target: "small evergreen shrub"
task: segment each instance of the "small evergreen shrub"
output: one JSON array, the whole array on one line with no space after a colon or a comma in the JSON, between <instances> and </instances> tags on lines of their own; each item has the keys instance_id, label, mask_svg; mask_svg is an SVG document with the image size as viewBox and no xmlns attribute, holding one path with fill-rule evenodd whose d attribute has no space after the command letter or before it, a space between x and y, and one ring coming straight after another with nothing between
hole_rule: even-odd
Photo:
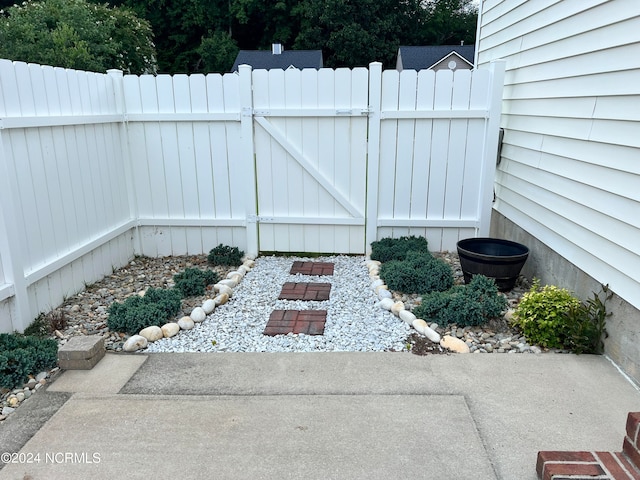
<instances>
[{"instance_id":1,"label":"small evergreen shrub","mask_svg":"<svg viewBox=\"0 0 640 480\"><path fill-rule=\"evenodd\" d=\"M520 327L529 342L548 348L564 348L567 338L567 330L566 326L568 317L572 311L577 311L581 304L578 298L566 289L551 285L540 286L539 280L535 279L531 288L522 298L513 315L513 324Z\"/></svg>"},{"instance_id":2,"label":"small evergreen shrub","mask_svg":"<svg viewBox=\"0 0 640 480\"><path fill-rule=\"evenodd\" d=\"M413 313L419 318L435 320L439 323L445 325L454 323L460 326L473 326L482 325L492 318L500 317L507 310L507 299L500 294L494 280L481 275L475 275L469 284L455 286L446 291L440 292L433 292L423 296L421 305L413 309Z\"/></svg>"},{"instance_id":3,"label":"small evergreen shrub","mask_svg":"<svg viewBox=\"0 0 640 480\"><path fill-rule=\"evenodd\" d=\"M216 272L209 270L202 270L195 268L187 268L181 273L174 275L175 288L179 290L183 298L202 295L206 292L206 286L218 281L218 276Z\"/></svg>"},{"instance_id":4,"label":"small evergreen shrub","mask_svg":"<svg viewBox=\"0 0 640 480\"><path fill-rule=\"evenodd\" d=\"M57 363L57 343L51 339L42 338L12 334L0 334L0 387L10 389L22 385L29 374L35 375L39 372L53 368Z\"/></svg>"},{"instance_id":5,"label":"small evergreen shrub","mask_svg":"<svg viewBox=\"0 0 640 480\"><path fill-rule=\"evenodd\" d=\"M393 260L382 264L380 271L380 276L390 289L408 293L426 293L434 291L443 291L451 288L454 282L453 272L450 266L443 261L435 258L429 253L409 251L404 260Z\"/></svg>"},{"instance_id":6,"label":"small evergreen shrub","mask_svg":"<svg viewBox=\"0 0 640 480\"><path fill-rule=\"evenodd\" d=\"M213 265L236 266L242 263L242 258L245 252L240 250L236 247L232 247L221 244L209 251L208 258L208 264Z\"/></svg>"},{"instance_id":7,"label":"small evergreen shrub","mask_svg":"<svg viewBox=\"0 0 640 480\"><path fill-rule=\"evenodd\" d=\"M177 314L181 306L181 293L176 289L157 289L149 288L143 297L136 295L127 298L123 303L115 302L110 305L108 309L109 316L107 322L109 329L113 331L124 332L132 335L149 326L160 326L167 322L169 318Z\"/></svg>"},{"instance_id":8,"label":"small evergreen shrub","mask_svg":"<svg viewBox=\"0 0 640 480\"><path fill-rule=\"evenodd\" d=\"M412 236L404 236L397 238L384 238L378 241L372 242L371 247L372 249L370 257L373 260L377 260L383 263L394 260L402 260L406 258L407 253L411 251L429 254L427 238Z\"/></svg>"}]
</instances>

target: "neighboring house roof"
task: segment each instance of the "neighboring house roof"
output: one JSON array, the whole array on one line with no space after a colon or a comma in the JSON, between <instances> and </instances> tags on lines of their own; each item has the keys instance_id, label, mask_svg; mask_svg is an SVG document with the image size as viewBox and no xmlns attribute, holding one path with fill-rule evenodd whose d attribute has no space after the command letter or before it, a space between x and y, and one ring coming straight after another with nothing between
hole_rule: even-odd
<instances>
[{"instance_id":1,"label":"neighboring house roof","mask_svg":"<svg viewBox=\"0 0 640 480\"><path fill-rule=\"evenodd\" d=\"M399 46L397 66L398 70L407 69L419 70L431 68L453 52L473 66L475 50L475 45L445 45L441 46Z\"/></svg>"},{"instance_id":2,"label":"neighboring house roof","mask_svg":"<svg viewBox=\"0 0 640 480\"><path fill-rule=\"evenodd\" d=\"M232 71L237 71L239 65L246 64L251 66L255 69L286 69L292 67L300 69L307 68L321 69L323 66L322 50L295 50L285 51L274 46L271 51L249 50L240 50L232 67ZM273 53L279 51L281 53Z\"/></svg>"}]
</instances>

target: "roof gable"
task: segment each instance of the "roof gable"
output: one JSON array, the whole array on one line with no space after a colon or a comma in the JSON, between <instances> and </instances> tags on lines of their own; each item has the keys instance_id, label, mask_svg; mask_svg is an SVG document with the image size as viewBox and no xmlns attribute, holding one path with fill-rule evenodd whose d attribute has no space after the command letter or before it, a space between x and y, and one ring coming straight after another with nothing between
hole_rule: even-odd
<instances>
[{"instance_id":1,"label":"roof gable","mask_svg":"<svg viewBox=\"0 0 640 480\"><path fill-rule=\"evenodd\" d=\"M308 68L313 68L318 69L323 67L322 50L286 50L279 54L273 54L271 50L241 50L238 54L231 71L237 71L239 65L246 64L251 66L255 69L286 69L292 66L299 69Z\"/></svg>"},{"instance_id":2,"label":"roof gable","mask_svg":"<svg viewBox=\"0 0 640 480\"><path fill-rule=\"evenodd\" d=\"M417 70L428 69L441 61L446 57L453 53L469 64L473 66L475 50L475 45L445 45L443 46L401 46L398 53L399 65L402 69L412 69Z\"/></svg>"}]
</instances>

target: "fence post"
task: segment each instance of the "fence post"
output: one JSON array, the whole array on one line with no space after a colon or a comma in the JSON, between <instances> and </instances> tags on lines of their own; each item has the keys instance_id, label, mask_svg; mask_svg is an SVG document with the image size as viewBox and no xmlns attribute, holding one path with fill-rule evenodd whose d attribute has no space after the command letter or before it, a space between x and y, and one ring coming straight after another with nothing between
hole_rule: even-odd
<instances>
[{"instance_id":1,"label":"fence post","mask_svg":"<svg viewBox=\"0 0 640 480\"><path fill-rule=\"evenodd\" d=\"M259 253L257 216L256 171L254 148L253 115L252 86L252 67L248 65L242 65L238 66L239 76L241 119L241 166L243 173L246 177L247 183L250 187L245 193L244 198L245 198L247 253L249 255L255 256Z\"/></svg>"},{"instance_id":2,"label":"fence post","mask_svg":"<svg viewBox=\"0 0 640 480\"><path fill-rule=\"evenodd\" d=\"M6 282L13 284L13 295L14 299L12 315L12 330L22 332L31 322L27 288L27 283L25 279L17 210L15 205L11 179L5 153L2 132L0 127L0 257Z\"/></svg>"},{"instance_id":3,"label":"fence post","mask_svg":"<svg viewBox=\"0 0 640 480\"><path fill-rule=\"evenodd\" d=\"M113 82L114 91L117 113L122 115L123 122L120 125L120 141L121 153L125 174L129 215L129 220L135 220L134 236L132 248L134 252L142 252L141 241L138 228L139 224L138 220L139 218L137 203L134 186L134 178L131 160L128 125L127 122L127 111L124 93L123 70L111 69L106 71Z\"/></svg>"},{"instance_id":4,"label":"fence post","mask_svg":"<svg viewBox=\"0 0 640 480\"><path fill-rule=\"evenodd\" d=\"M365 223L365 251L367 255L370 254L371 243L377 239L378 205L379 177L380 155L380 137L382 74L382 64L379 62L374 62L369 65L369 107L368 130L367 159L367 183Z\"/></svg>"},{"instance_id":5,"label":"fence post","mask_svg":"<svg viewBox=\"0 0 640 480\"><path fill-rule=\"evenodd\" d=\"M506 62L502 60L490 62L491 81L489 87L487 102L489 115L485 125L483 154L478 209L479 228L476 236L484 237L488 236L490 228L497 157L502 105L502 96L504 84L505 68Z\"/></svg>"}]
</instances>

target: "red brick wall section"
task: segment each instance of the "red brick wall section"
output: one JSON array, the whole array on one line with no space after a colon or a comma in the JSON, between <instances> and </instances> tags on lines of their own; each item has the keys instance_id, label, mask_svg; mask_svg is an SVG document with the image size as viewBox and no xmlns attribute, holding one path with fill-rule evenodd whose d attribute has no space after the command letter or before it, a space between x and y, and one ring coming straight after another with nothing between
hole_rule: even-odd
<instances>
[{"instance_id":1,"label":"red brick wall section","mask_svg":"<svg viewBox=\"0 0 640 480\"><path fill-rule=\"evenodd\" d=\"M640 480L640 451L638 447L638 443L640 432L640 412L631 412L628 416L626 427L626 436L624 440L622 452L554 451L542 451L538 453L536 468L539 480Z\"/></svg>"}]
</instances>

